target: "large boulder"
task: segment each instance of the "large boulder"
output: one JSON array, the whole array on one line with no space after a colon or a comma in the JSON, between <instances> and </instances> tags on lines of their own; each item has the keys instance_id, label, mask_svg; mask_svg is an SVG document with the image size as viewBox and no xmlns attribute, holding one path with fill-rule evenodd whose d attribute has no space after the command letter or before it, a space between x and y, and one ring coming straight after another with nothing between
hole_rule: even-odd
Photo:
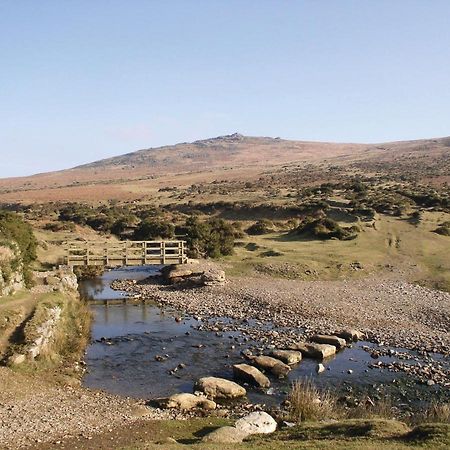
<instances>
[{"instance_id":1,"label":"large boulder","mask_svg":"<svg viewBox=\"0 0 450 450\"><path fill-rule=\"evenodd\" d=\"M289 365L291 365L299 363L302 359L302 354L300 351L290 350L282 350L276 349L271 351L270 356L279 360Z\"/></svg>"},{"instance_id":2,"label":"large boulder","mask_svg":"<svg viewBox=\"0 0 450 450\"><path fill-rule=\"evenodd\" d=\"M275 358L268 356L250 356L248 357L254 365L261 369L268 371L279 378L283 378L287 376L291 369L288 365L285 364L281 361Z\"/></svg>"},{"instance_id":3,"label":"large boulder","mask_svg":"<svg viewBox=\"0 0 450 450\"><path fill-rule=\"evenodd\" d=\"M214 410L216 407L216 403L202 396L197 396L193 394L187 393L178 393L180 394L175 394L169 397L163 404L166 408L172 408L182 410L202 409L207 410Z\"/></svg>"},{"instance_id":4,"label":"large boulder","mask_svg":"<svg viewBox=\"0 0 450 450\"><path fill-rule=\"evenodd\" d=\"M313 336L309 339L313 342L321 344L326 344L335 346L337 349L341 349L345 347L346 345L346 340L337 336L331 335L323 335L317 334Z\"/></svg>"},{"instance_id":5,"label":"large boulder","mask_svg":"<svg viewBox=\"0 0 450 450\"><path fill-rule=\"evenodd\" d=\"M354 329L345 329L334 333L334 334L339 337L344 339L348 342L356 342L363 339L364 337L364 333Z\"/></svg>"},{"instance_id":6,"label":"large boulder","mask_svg":"<svg viewBox=\"0 0 450 450\"><path fill-rule=\"evenodd\" d=\"M63 291L64 290L72 291L76 291L78 290L78 286L77 277L73 274L68 274L63 276L62 276L60 285Z\"/></svg>"},{"instance_id":7,"label":"large boulder","mask_svg":"<svg viewBox=\"0 0 450 450\"><path fill-rule=\"evenodd\" d=\"M251 366L247 364L238 364L233 366L233 371L235 379L244 381L256 386L264 388L270 387L270 381L260 370L255 367Z\"/></svg>"},{"instance_id":8,"label":"large boulder","mask_svg":"<svg viewBox=\"0 0 450 450\"><path fill-rule=\"evenodd\" d=\"M166 284L175 284L188 281L195 284L204 285L221 285L225 283L225 272L211 264L206 263L200 264L189 263L187 264L177 264L166 266L161 269L161 276Z\"/></svg>"},{"instance_id":9,"label":"large boulder","mask_svg":"<svg viewBox=\"0 0 450 450\"><path fill-rule=\"evenodd\" d=\"M325 344L313 343L299 342L301 343L290 344L289 349L293 350L297 350L301 352L304 357L318 359L324 359L332 356L336 354L336 347L332 345Z\"/></svg>"},{"instance_id":10,"label":"large boulder","mask_svg":"<svg viewBox=\"0 0 450 450\"><path fill-rule=\"evenodd\" d=\"M189 265L182 265L175 264L166 266L161 269L161 275L165 283L170 284L175 284L184 280L190 277L193 273Z\"/></svg>"},{"instance_id":11,"label":"large boulder","mask_svg":"<svg viewBox=\"0 0 450 450\"><path fill-rule=\"evenodd\" d=\"M246 395L246 391L243 387L236 383L232 381L221 378L213 377L205 377L198 380L195 386L195 389L204 393L209 397L214 398L221 398L230 399L242 397Z\"/></svg>"},{"instance_id":12,"label":"large boulder","mask_svg":"<svg viewBox=\"0 0 450 450\"><path fill-rule=\"evenodd\" d=\"M248 435L255 434L269 434L275 432L277 428L277 424L275 420L267 413L262 411L253 412L242 418L238 420L235 424L235 429L242 431Z\"/></svg>"},{"instance_id":13,"label":"large boulder","mask_svg":"<svg viewBox=\"0 0 450 450\"><path fill-rule=\"evenodd\" d=\"M225 277L225 273L223 270L212 268L205 270L203 274L201 276L201 280L203 284L207 286L214 285L221 285L225 284L226 279Z\"/></svg>"},{"instance_id":14,"label":"large boulder","mask_svg":"<svg viewBox=\"0 0 450 450\"><path fill-rule=\"evenodd\" d=\"M241 443L246 436L249 434L245 432L234 427L228 426L224 426L213 431L202 438L202 442L209 443L221 443L226 444Z\"/></svg>"}]
</instances>

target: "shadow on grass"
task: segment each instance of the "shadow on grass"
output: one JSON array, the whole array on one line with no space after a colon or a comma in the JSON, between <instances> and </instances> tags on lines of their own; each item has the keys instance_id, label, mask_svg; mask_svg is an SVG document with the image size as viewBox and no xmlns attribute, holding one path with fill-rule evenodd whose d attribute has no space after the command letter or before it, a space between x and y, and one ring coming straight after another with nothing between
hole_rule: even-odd
<instances>
[{"instance_id":1,"label":"shadow on grass","mask_svg":"<svg viewBox=\"0 0 450 450\"><path fill-rule=\"evenodd\" d=\"M424 424L417 426L409 433L405 436L405 440L414 443L422 443L433 442L437 441L443 443L448 444L450 449L450 424L438 423L431 423L429 424Z\"/></svg>"},{"instance_id":2,"label":"shadow on grass","mask_svg":"<svg viewBox=\"0 0 450 450\"><path fill-rule=\"evenodd\" d=\"M301 425L292 429L281 432L280 439L285 440L324 440L362 438L385 439L400 439L406 436L410 431L406 424L393 420L381 420L347 420L334 423L324 424L313 423Z\"/></svg>"},{"instance_id":3,"label":"shadow on grass","mask_svg":"<svg viewBox=\"0 0 450 450\"><path fill-rule=\"evenodd\" d=\"M203 437L212 432L222 427L220 426L207 426L193 433L194 438L178 439L178 442L182 444L189 445L195 444L200 442Z\"/></svg>"}]
</instances>

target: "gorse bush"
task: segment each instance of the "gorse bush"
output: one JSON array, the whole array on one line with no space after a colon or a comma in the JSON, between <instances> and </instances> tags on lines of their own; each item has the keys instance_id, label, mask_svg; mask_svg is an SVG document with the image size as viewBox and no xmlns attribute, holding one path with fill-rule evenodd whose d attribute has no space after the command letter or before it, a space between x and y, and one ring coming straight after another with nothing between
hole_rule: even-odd
<instances>
[{"instance_id":1,"label":"gorse bush","mask_svg":"<svg viewBox=\"0 0 450 450\"><path fill-rule=\"evenodd\" d=\"M346 227L342 227L333 219L321 217L323 218L313 219L309 218L302 223L290 233L292 234L302 236L311 236L320 239L327 239L336 238L340 240L348 240L356 238L360 228L356 226Z\"/></svg>"},{"instance_id":2,"label":"gorse bush","mask_svg":"<svg viewBox=\"0 0 450 450\"><path fill-rule=\"evenodd\" d=\"M12 275L12 272L18 270L21 262L23 265L23 273L26 286L30 287L32 283L30 265L36 258L37 241L33 233L31 226L27 223L16 213L4 211L0 211L0 244L8 246L14 251L16 244L21 254L7 263L5 262L2 263L2 272L3 280L8 282Z\"/></svg>"},{"instance_id":3,"label":"gorse bush","mask_svg":"<svg viewBox=\"0 0 450 450\"><path fill-rule=\"evenodd\" d=\"M437 228L433 231L436 233L445 236L450 236L450 222L444 222Z\"/></svg>"},{"instance_id":4,"label":"gorse bush","mask_svg":"<svg viewBox=\"0 0 450 450\"><path fill-rule=\"evenodd\" d=\"M0 211L0 242L4 242L6 244L10 241L16 242L19 248L24 265L27 266L36 259L37 241L33 233L31 226L27 223L18 215L12 212Z\"/></svg>"},{"instance_id":5,"label":"gorse bush","mask_svg":"<svg viewBox=\"0 0 450 450\"><path fill-rule=\"evenodd\" d=\"M59 210L59 220L63 222L72 222L81 225L86 225L97 231L104 232L110 232L119 235L129 226L133 224L137 221L136 215L131 212L128 207L122 206L103 206L96 208L88 205L80 204L67 204Z\"/></svg>"},{"instance_id":6,"label":"gorse bush","mask_svg":"<svg viewBox=\"0 0 450 450\"><path fill-rule=\"evenodd\" d=\"M252 235L260 235L270 233L274 231L274 225L272 221L268 220L261 220L253 224L246 230L247 234Z\"/></svg>"},{"instance_id":7,"label":"gorse bush","mask_svg":"<svg viewBox=\"0 0 450 450\"><path fill-rule=\"evenodd\" d=\"M189 249L189 253L191 257L210 257L215 258L224 255L228 255L233 254L235 230L233 226L221 219L211 219L206 221L202 221L195 216L188 219L183 229Z\"/></svg>"},{"instance_id":8,"label":"gorse bush","mask_svg":"<svg viewBox=\"0 0 450 450\"><path fill-rule=\"evenodd\" d=\"M134 230L133 238L137 240L167 239L172 239L175 234L175 227L173 223L157 219L146 219L140 223L138 227Z\"/></svg>"}]
</instances>

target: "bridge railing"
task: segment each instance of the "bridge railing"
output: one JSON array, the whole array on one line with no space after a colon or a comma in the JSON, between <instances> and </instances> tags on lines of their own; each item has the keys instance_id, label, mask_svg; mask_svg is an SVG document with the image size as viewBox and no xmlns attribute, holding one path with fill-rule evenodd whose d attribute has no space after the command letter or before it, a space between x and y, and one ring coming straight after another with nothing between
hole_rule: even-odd
<instances>
[{"instance_id":1,"label":"bridge railing","mask_svg":"<svg viewBox=\"0 0 450 450\"><path fill-rule=\"evenodd\" d=\"M127 241L110 243L100 242L75 242L67 243L65 249L65 264L72 266L88 266L92 265L115 266L128 266L160 264L183 264L187 262L186 249L186 245L185 241L177 240L171 241Z\"/></svg>"}]
</instances>

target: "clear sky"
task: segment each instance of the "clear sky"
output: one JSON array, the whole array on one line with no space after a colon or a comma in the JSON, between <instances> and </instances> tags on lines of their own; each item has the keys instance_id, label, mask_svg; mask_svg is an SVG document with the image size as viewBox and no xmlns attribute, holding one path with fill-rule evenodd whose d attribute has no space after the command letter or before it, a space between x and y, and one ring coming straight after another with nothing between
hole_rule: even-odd
<instances>
[{"instance_id":1,"label":"clear sky","mask_svg":"<svg viewBox=\"0 0 450 450\"><path fill-rule=\"evenodd\" d=\"M450 0L108 0L0 0L0 177L22 175L63 168L139 149L193 140L236 132L301 140L371 142L445 136L450 135Z\"/></svg>"}]
</instances>

